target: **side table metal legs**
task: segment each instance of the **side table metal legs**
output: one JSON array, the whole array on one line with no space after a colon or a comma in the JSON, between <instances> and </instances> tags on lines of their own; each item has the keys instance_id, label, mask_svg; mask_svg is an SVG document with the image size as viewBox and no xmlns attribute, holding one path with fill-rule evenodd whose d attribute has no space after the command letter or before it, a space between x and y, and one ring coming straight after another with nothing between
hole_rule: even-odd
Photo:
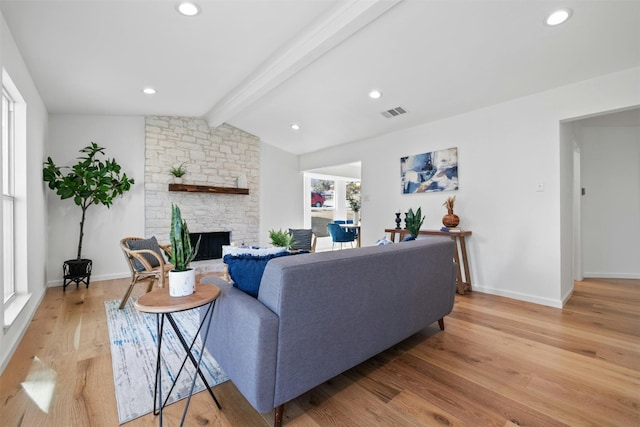
<instances>
[{"instance_id":1,"label":"side table metal legs","mask_svg":"<svg viewBox=\"0 0 640 427\"><path fill-rule=\"evenodd\" d=\"M218 408L221 409L220 405L200 368L211 323L215 304L215 299L210 304L190 345L188 345L178 326L170 313L157 314L158 346L156 365L156 380L154 390L154 415L159 415L159 425L162 426L162 412L167 402L188 359L190 359L196 371L194 372L189 393L181 421L180 426L184 424L197 377L199 376L212 397ZM186 352L186 355L171 387L164 401L162 395L161 348L165 316L169 321ZM197 361L192 352L193 347L200 331L206 321L206 328L201 350Z\"/></svg>"}]
</instances>

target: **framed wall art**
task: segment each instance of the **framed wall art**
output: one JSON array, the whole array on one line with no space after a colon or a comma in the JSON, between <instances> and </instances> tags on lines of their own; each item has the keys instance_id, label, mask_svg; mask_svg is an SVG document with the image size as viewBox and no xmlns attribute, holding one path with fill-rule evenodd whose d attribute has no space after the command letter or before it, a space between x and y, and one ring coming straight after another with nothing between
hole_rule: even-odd
<instances>
[{"instance_id":1,"label":"framed wall art","mask_svg":"<svg viewBox=\"0 0 640 427\"><path fill-rule=\"evenodd\" d=\"M400 158L401 172L401 179L402 193L404 194L458 190L458 162L457 147L424 153Z\"/></svg>"}]
</instances>

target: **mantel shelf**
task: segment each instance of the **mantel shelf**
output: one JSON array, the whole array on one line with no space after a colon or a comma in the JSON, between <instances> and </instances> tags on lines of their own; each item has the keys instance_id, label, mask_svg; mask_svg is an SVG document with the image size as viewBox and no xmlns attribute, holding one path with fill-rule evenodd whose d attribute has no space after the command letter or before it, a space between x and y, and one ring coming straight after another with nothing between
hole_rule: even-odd
<instances>
[{"instance_id":1,"label":"mantel shelf","mask_svg":"<svg viewBox=\"0 0 640 427\"><path fill-rule=\"evenodd\" d=\"M169 191L190 192L220 194L247 195L249 194L249 188L222 187L216 186L181 184L177 184L169 184Z\"/></svg>"}]
</instances>

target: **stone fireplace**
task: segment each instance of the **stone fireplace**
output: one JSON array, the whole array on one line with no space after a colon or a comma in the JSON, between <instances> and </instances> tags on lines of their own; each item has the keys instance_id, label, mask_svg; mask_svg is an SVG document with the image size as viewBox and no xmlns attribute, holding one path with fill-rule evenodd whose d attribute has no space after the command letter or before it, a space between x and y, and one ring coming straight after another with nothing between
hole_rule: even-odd
<instances>
[{"instance_id":1,"label":"stone fireplace","mask_svg":"<svg viewBox=\"0 0 640 427\"><path fill-rule=\"evenodd\" d=\"M179 117L148 116L145 121L145 236L156 236L161 243L168 243L170 226L171 204L175 203L180 207L183 219L187 222L191 233L207 233L223 231L229 234L229 239L238 243L255 244L259 243L259 184L260 142L257 137L226 124L211 129L204 119ZM245 178L249 194L233 194L178 191L168 191L168 184L172 183L172 177L169 173L170 168L184 163L187 172L182 183L187 184L233 188Z\"/></svg>"}]
</instances>

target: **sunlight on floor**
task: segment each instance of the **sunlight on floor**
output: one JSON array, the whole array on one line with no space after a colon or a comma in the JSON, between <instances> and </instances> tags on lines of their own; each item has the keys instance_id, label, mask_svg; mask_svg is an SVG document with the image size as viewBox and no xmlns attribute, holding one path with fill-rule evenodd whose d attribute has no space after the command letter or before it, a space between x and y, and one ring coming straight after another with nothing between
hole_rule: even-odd
<instances>
[{"instance_id":1,"label":"sunlight on floor","mask_svg":"<svg viewBox=\"0 0 640 427\"><path fill-rule=\"evenodd\" d=\"M38 357L35 357L30 370L25 381L21 385L32 400L44 413L48 413L55 389L57 376L56 372L46 367Z\"/></svg>"}]
</instances>

